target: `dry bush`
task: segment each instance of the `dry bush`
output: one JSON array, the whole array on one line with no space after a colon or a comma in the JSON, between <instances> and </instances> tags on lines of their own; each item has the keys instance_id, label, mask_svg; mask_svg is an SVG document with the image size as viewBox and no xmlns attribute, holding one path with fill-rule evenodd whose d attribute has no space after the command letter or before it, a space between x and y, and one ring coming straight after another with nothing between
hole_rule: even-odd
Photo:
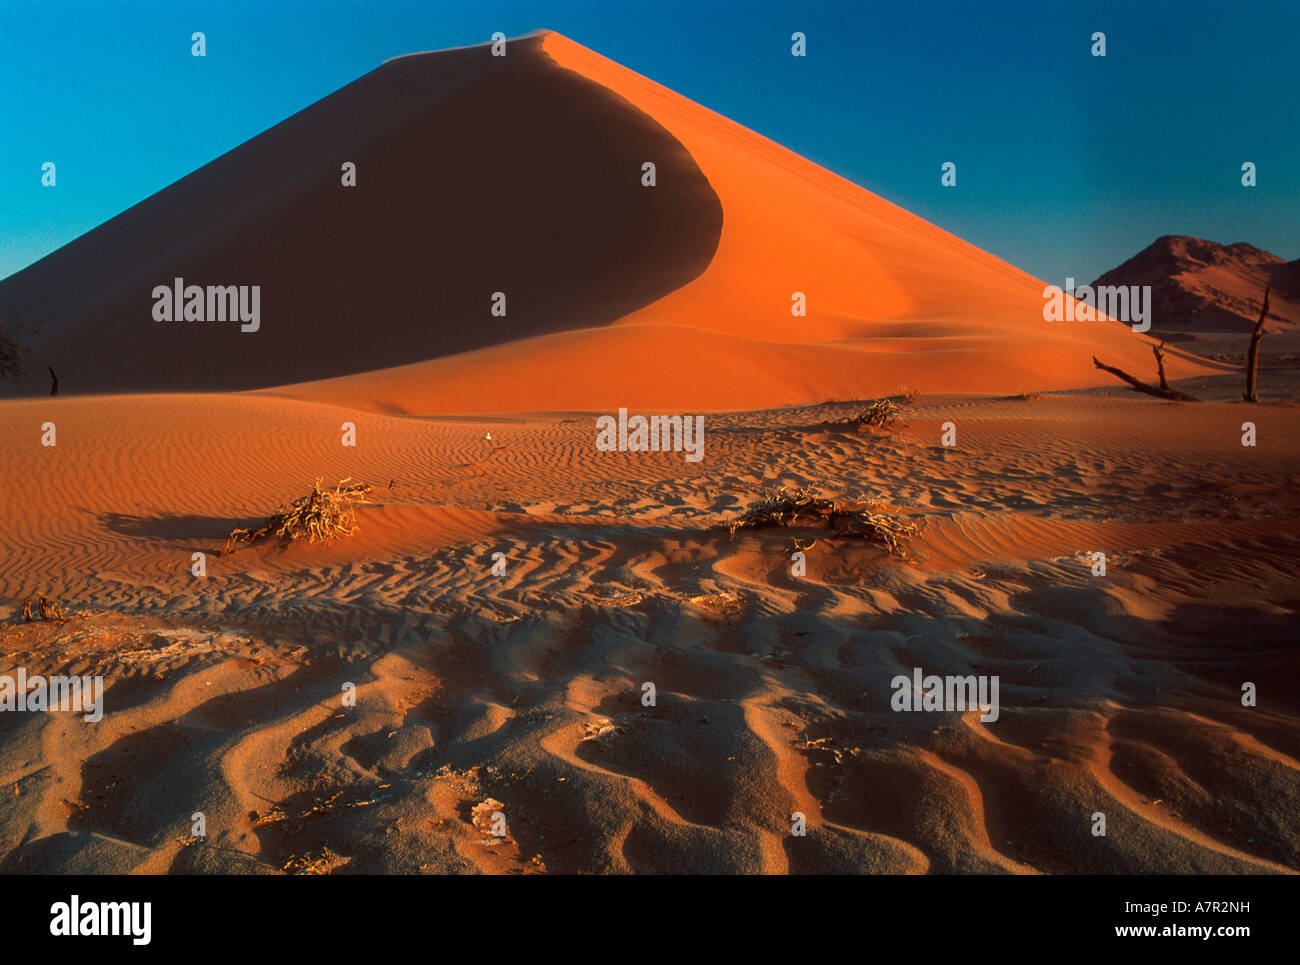
<instances>
[{"instance_id":1,"label":"dry bush","mask_svg":"<svg viewBox=\"0 0 1300 965\"><path fill-rule=\"evenodd\" d=\"M231 533L222 551L223 556L242 545L250 545L276 538L285 546L298 541L325 542L356 533L355 506L368 503L366 497L372 489L366 484L348 485L350 478L339 482L334 491L322 490L320 478L315 483L311 493L294 501L288 508L272 515L264 525L253 530L237 529Z\"/></svg>"},{"instance_id":2,"label":"dry bush","mask_svg":"<svg viewBox=\"0 0 1300 965\"><path fill-rule=\"evenodd\" d=\"M793 490L783 487L745 511L742 516L726 525L731 537L740 529L751 528L782 527L798 525L824 525L837 536L862 538L882 546L892 553L903 555L904 542L918 533L916 525L898 517L874 512L867 508L850 508L833 500L816 496L813 490L802 487Z\"/></svg>"},{"instance_id":3,"label":"dry bush","mask_svg":"<svg viewBox=\"0 0 1300 965\"><path fill-rule=\"evenodd\" d=\"M893 424L899 420L900 405L888 399L874 400L865 410L857 415L853 421L860 427L865 426L883 428Z\"/></svg>"},{"instance_id":4,"label":"dry bush","mask_svg":"<svg viewBox=\"0 0 1300 965\"><path fill-rule=\"evenodd\" d=\"M819 428L835 431L844 431L859 432L864 428L887 428L897 423L900 417L901 406L892 399L879 399L871 402L866 408L850 419L833 422L823 422Z\"/></svg>"},{"instance_id":5,"label":"dry bush","mask_svg":"<svg viewBox=\"0 0 1300 965\"><path fill-rule=\"evenodd\" d=\"M62 607L42 594L38 594L38 596L25 602L22 608L22 616L25 622L45 621L62 623L67 621L70 617Z\"/></svg>"}]
</instances>

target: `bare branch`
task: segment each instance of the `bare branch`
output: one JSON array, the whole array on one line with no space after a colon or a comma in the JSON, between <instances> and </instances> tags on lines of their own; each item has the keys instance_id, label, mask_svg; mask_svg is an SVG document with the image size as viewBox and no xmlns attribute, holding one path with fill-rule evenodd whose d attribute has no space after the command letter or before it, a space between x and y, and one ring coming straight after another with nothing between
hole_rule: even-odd
<instances>
[{"instance_id":1,"label":"bare branch","mask_svg":"<svg viewBox=\"0 0 1300 965\"><path fill-rule=\"evenodd\" d=\"M1118 368L1104 364L1094 356L1093 361L1097 368L1108 372L1130 385L1134 390L1150 395L1175 401L1195 402L1199 400L1172 388L1164 388L1147 384Z\"/></svg>"}]
</instances>

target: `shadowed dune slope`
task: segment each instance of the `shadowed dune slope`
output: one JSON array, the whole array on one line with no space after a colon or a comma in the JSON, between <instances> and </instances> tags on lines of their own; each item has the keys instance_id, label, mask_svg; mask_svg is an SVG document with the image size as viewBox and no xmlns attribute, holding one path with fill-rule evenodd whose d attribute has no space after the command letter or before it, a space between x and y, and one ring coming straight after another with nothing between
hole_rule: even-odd
<instances>
[{"instance_id":1,"label":"shadowed dune slope","mask_svg":"<svg viewBox=\"0 0 1300 965\"><path fill-rule=\"evenodd\" d=\"M0 285L0 310L32 349L24 395L47 391L46 364L54 365L65 393L244 389L327 377L427 359L567 328L604 325L683 285L705 268L716 247L723 215L717 197L686 151L660 125L605 87L556 65L535 35L511 42L506 58L494 58L484 46L396 58L102 225ZM230 322L154 322L152 289L178 276L197 285L261 285L261 329L247 334ZM357 164L356 187L341 185L341 166L348 160ZM642 187L642 164L657 164L658 188ZM506 317L489 314L494 291L507 295Z\"/></svg>"}]
</instances>

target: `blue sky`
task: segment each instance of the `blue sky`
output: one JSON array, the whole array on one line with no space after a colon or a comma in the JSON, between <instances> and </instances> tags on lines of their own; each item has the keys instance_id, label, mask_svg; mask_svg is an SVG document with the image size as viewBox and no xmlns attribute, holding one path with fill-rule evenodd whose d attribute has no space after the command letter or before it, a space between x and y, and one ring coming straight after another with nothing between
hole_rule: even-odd
<instances>
[{"instance_id":1,"label":"blue sky","mask_svg":"<svg viewBox=\"0 0 1300 965\"><path fill-rule=\"evenodd\" d=\"M1300 257L1299 2L1077 2L713 2L709 0L448 2L349 0L206 2L122 0L0 0L0 278L18 270L397 54L482 42L498 29L512 36L548 26L775 140L1048 281L1089 280L1167 233L1190 234L1222 242L1248 241L1289 259ZM798 29L808 37L808 57L790 57L790 35ZM198 29L207 35L207 58L190 57L190 35ZM957 187L940 187L940 164L957 163ZM1092 32L1107 33L1107 57L1089 55ZM1258 165L1258 187L1241 187L1242 162ZM41 187L41 164L57 164L57 187Z\"/></svg>"}]
</instances>

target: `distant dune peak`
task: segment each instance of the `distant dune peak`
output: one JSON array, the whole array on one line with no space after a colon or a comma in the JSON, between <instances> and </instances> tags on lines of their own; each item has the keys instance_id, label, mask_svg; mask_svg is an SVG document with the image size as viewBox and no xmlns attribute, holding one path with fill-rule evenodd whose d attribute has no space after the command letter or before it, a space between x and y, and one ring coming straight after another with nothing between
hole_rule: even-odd
<instances>
[{"instance_id":1,"label":"distant dune peak","mask_svg":"<svg viewBox=\"0 0 1300 965\"><path fill-rule=\"evenodd\" d=\"M1092 285L1138 285L1151 287L1153 306L1153 331L1248 332L1258 319L1265 287L1271 288L1269 330L1279 330L1300 325L1300 260L1288 262L1276 255L1245 242L1225 244L1185 235L1164 235L1114 269L1100 276Z\"/></svg>"},{"instance_id":2,"label":"distant dune peak","mask_svg":"<svg viewBox=\"0 0 1300 965\"><path fill-rule=\"evenodd\" d=\"M1243 241L1226 245L1190 236L1166 235L1157 239L1143 252L1164 253L1186 267L1198 267L1210 265L1238 265L1243 266L1280 264L1285 260Z\"/></svg>"}]
</instances>

